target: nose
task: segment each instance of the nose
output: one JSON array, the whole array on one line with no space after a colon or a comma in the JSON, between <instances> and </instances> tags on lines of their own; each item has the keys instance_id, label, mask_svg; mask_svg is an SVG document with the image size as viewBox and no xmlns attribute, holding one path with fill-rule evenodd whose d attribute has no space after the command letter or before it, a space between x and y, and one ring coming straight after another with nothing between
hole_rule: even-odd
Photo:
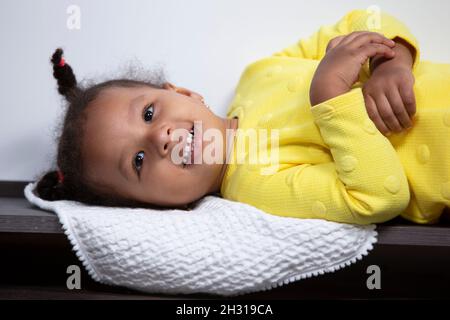
<instances>
[{"instance_id":1,"label":"nose","mask_svg":"<svg viewBox=\"0 0 450 320\"><path fill-rule=\"evenodd\" d=\"M170 152L172 148L174 141L171 141L171 135L173 130L171 126L166 124L154 129L149 131L149 139L150 143L157 153L163 157L167 156Z\"/></svg>"}]
</instances>

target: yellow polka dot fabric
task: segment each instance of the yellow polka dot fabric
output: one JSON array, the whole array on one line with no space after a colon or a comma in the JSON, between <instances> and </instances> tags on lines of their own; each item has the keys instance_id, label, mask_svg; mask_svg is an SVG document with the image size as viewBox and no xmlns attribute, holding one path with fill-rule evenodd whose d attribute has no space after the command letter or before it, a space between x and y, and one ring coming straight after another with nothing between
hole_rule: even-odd
<instances>
[{"instance_id":1,"label":"yellow polka dot fabric","mask_svg":"<svg viewBox=\"0 0 450 320\"><path fill-rule=\"evenodd\" d=\"M390 139L398 154L408 178L411 192L411 200L409 206L401 215L407 219L420 223L433 223L438 221L444 209L450 206L447 187L450 183L450 127L447 120L450 109L450 65L427 62L421 62L415 70L416 83L415 88L417 111L413 128L406 133L394 135Z\"/></svg>"},{"instance_id":2,"label":"yellow polka dot fabric","mask_svg":"<svg viewBox=\"0 0 450 320\"><path fill-rule=\"evenodd\" d=\"M450 206L450 65L420 61L420 53L417 41L405 26L395 18L382 12L380 30L371 30L366 24L371 14L363 10L356 10L349 13L335 25L322 27L317 33L273 55L250 64L242 74L227 116L239 118L239 128L221 188L221 194L225 198L250 204L275 215L302 218L317 218L346 223L363 224L384 222L399 215L418 223L432 223L437 221L445 208ZM354 86L351 91L312 107L309 101L309 88L311 80L329 41L337 36L360 30L377 31L392 39L399 37L409 42L416 50L413 72L415 76L416 114L413 127L409 130L386 137L379 132L367 113L362 92L363 81ZM238 150L235 145L247 141L245 130L256 130L265 129L269 135L273 131L278 132L278 144L268 146L263 144ZM237 158L249 161L251 152L256 150L261 154L275 155L270 163L258 163L236 162ZM370 77L369 71L365 67L362 79Z\"/></svg>"}]
</instances>

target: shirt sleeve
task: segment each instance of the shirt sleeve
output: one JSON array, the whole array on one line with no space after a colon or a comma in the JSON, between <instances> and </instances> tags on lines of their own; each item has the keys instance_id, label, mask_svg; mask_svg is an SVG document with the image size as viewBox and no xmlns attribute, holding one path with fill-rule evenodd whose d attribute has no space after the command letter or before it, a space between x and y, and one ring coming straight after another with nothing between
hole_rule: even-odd
<instances>
[{"instance_id":1,"label":"shirt sleeve","mask_svg":"<svg viewBox=\"0 0 450 320\"><path fill-rule=\"evenodd\" d=\"M308 38L303 39L279 52L274 53L274 56L284 56L318 60L322 59L326 52L326 48L330 40L336 37L348 34L355 31L368 31L381 33L386 37L390 39L401 38L412 46L415 50L413 69L414 70L419 62L420 54L419 46L416 38L412 35L410 31L403 23L387 13L382 11L360 10L354 10L348 13L335 24L323 26L315 33ZM369 74L368 63L364 67L367 74Z\"/></svg>"},{"instance_id":2,"label":"shirt sleeve","mask_svg":"<svg viewBox=\"0 0 450 320\"><path fill-rule=\"evenodd\" d=\"M365 224L385 222L402 213L406 208L410 200L409 185L403 168L396 152L389 140L378 131L366 113L362 92L359 87L347 93L324 102L311 108L314 119L320 130L323 139L329 148L334 161L320 164L304 164L285 167L270 175L255 174L243 177L236 193L236 200L251 204L273 214L301 218L314 218L353 224Z\"/></svg>"}]
</instances>

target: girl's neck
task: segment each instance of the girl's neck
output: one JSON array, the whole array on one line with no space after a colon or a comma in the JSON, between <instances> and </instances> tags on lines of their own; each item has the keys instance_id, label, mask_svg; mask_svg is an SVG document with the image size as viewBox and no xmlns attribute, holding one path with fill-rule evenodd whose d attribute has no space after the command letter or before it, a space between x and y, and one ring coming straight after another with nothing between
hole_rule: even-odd
<instances>
[{"instance_id":1,"label":"girl's neck","mask_svg":"<svg viewBox=\"0 0 450 320\"><path fill-rule=\"evenodd\" d=\"M229 158L234 145L235 138L236 134L236 130L238 129L238 123L239 119L237 117L230 119L223 119L225 124L224 136L224 140L226 143L226 150L225 148L226 155L224 163L223 162L222 167L215 185L213 185L212 192L220 193L221 184L224 178L227 167L229 162Z\"/></svg>"}]
</instances>

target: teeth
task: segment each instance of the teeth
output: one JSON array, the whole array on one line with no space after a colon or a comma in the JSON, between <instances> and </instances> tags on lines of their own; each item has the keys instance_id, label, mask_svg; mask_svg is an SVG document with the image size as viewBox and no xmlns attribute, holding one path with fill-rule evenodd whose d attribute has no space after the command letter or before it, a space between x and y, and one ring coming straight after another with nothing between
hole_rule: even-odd
<instances>
[{"instance_id":1,"label":"teeth","mask_svg":"<svg viewBox=\"0 0 450 320\"><path fill-rule=\"evenodd\" d=\"M191 157L191 153L193 150L194 143L193 142L193 131L192 129L186 139L186 145L184 149L182 163L186 165Z\"/></svg>"}]
</instances>

